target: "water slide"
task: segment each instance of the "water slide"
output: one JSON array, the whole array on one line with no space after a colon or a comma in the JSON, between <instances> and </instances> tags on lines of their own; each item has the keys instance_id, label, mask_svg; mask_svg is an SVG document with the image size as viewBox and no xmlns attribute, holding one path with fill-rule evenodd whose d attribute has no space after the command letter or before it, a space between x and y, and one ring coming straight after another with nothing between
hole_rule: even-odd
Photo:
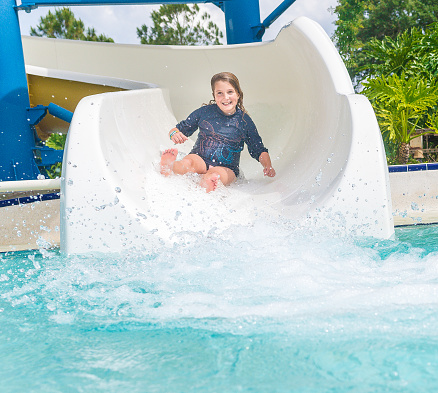
<instances>
[{"instance_id":1,"label":"water slide","mask_svg":"<svg viewBox=\"0 0 438 393\"><path fill-rule=\"evenodd\" d=\"M302 16L283 29L275 40L270 42L214 47L189 47L124 45L22 37L26 64L46 69L87 75L91 78L112 78L147 83L145 88L92 95L82 99L76 107L70 128L64 158L61 203L61 249L68 254L93 251L118 252L128 248L149 250L162 244L193 241L199 236L225 236L230 226L258 225L259 218L264 217L294 226L327 230L336 235L373 236L377 238L390 238L394 231L388 173L380 132L374 113L367 99L354 93L347 71L329 38L319 25ZM277 175L274 179L263 178L261 166L244 151L241 162L242 176L235 184L208 194L198 187L196 175L163 177L157 171L161 151L173 145L166 135L173 126L211 97L209 82L212 75L221 71L231 71L239 77L244 93L244 103L270 152ZM186 154L193 143L193 139L180 147L181 156Z\"/></svg>"}]
</instances>

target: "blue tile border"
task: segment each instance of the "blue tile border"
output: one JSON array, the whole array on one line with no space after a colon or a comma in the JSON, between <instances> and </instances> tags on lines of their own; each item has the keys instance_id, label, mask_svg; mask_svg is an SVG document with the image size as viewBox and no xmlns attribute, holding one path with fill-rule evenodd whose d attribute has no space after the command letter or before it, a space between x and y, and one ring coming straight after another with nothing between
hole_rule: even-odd
<instances>
[{"instance_id":1,"label":"blue tile border","mask_svg":"<svg viewBox=\"0 0 438 393\"><path fill-rule=\"evenodd\" d=\"M438 163L425 163L421 164L399 165L394 165L388 166L389 171L390 173L401 172L412 172L419 171L434 170L438 170Z\"/></svg>"},{"instance_id":2,"label":"blue tile border","mask_svg":"<svg viewBox=\"0 0 438 393\"><path fill-rule=\"evenodd\" d=\"M388 167L390 173L397 172L408 172L407 165L393 165Z\"/></svg>"},{"instance_id":3,"label":"blue tile border","mask_svg":"<svg viewBox=\"0 0 438 393\"><path fill-rule=\"evenodd\" d=\"M412 164L407 166L408 168L408 172L419 171L427 170L427 164Z\"/></svg>"},{"instance_id":4,"label":"blue tile border","mask_svg":"<svg viewBox=\"0 0 438 393\"><path fill-rule=\"evenodd\" d=\"M44 194L40 194L33 196L17 198L6 200L4 200L0 201L0 208L10 206L22 204L32 203L40 201L42 201L60 199L60 194L61 193L57 192L56 193Z\"/></svg>"},{"instance_id":5,"label":"blue tile border","mask_svg":"<svg viewBox=\"0 0 438 393\"><path fill-rule=\"evenodd\" d=\"M438 170L438 163L427 163L429 164L425 164L427 165L427 169L430 170Z\"/></svg>"}]
</instances>

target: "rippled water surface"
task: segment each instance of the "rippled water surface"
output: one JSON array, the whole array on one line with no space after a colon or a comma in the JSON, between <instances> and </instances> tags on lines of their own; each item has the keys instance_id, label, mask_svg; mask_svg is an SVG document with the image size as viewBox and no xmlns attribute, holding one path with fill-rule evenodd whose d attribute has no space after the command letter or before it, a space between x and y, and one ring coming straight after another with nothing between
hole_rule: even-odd
<instances>
[{"instance_id":1,"label":"rippled water surface","mask_svg":"<svg viewBox=\"0 0 438 393\"><path fill-rule=\"evenodd\" d=\"M396 240L342 239L261 222L252 227L234 227L227 235L228 240L197 234L192 235L189 242L159 249L149 254L128 253L124 255L62 256L56 249L0 254L0 373L2 392L419 392L438 391L438 226L423 226L396 229Z\"/></svg>"}]
</instances>

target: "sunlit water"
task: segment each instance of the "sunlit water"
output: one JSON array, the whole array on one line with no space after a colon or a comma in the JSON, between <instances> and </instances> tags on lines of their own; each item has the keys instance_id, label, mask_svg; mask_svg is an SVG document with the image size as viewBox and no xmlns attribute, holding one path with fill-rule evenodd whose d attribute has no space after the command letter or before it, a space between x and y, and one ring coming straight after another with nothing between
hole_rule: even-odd
<instances>
[{"instance_id":1,"label":"sunlit water","mask_svg":"<svg viewBox=\"0 0 438 393\"><path fill-rule=\"evenodd\" d=\"M436 392L438 388L438 226L396 229L396 240L356 239L341 239L290 228L284 225L261 222L251 228L235 227L229 234L229 241L195 233L189 243L164 247L150 255L130 253L110 256L65 257L52 250L0 254L0 392Z\"/></svg>"}]
</instances>

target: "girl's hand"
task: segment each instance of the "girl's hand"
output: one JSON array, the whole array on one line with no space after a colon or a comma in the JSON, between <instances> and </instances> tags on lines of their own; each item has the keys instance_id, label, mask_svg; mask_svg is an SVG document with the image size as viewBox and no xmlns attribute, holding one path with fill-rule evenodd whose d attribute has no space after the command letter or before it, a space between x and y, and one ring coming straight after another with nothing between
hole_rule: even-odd
<instances>
[{"instance_id":1,"label":"girl's hand","mask_svg":"<svg viewBox=\"0 0 438 393\"><path fill-rule=\"evenodd\" d=\"M277 174L276 173L272 166L270 157L268 153L267 152L263 152L260 154L259 161L263 166L263 169L264 175L269 177L273 177Z\"/></svg>"},{"instance_id":2,"label":"girl's hand","mask_svg":"<svg viewBox=\"0 0 438 393\"><path fill-rule=\"evenodd\" d=\"M170 138L175 144L181 144L187 141L189 139L183 133L178 130L178 129L175 128L170 131L169 136L172 135ZM172 134L173 132L173 136ZM177 132L174 132L175 131Z\"/></svg>"},{"instance_id":3,"label":"girl's hand","mask_svg":"<svg viewBox=\"0 0 438 393\"><path fill-rule=\"evenodd\" d=\"M274 177L276 174L275 170L273 170L275 169L271 167L273 166L268 166L270 167L265 167L263 170L265 176L272 177Z\"/></svg>"}]
</instances>

